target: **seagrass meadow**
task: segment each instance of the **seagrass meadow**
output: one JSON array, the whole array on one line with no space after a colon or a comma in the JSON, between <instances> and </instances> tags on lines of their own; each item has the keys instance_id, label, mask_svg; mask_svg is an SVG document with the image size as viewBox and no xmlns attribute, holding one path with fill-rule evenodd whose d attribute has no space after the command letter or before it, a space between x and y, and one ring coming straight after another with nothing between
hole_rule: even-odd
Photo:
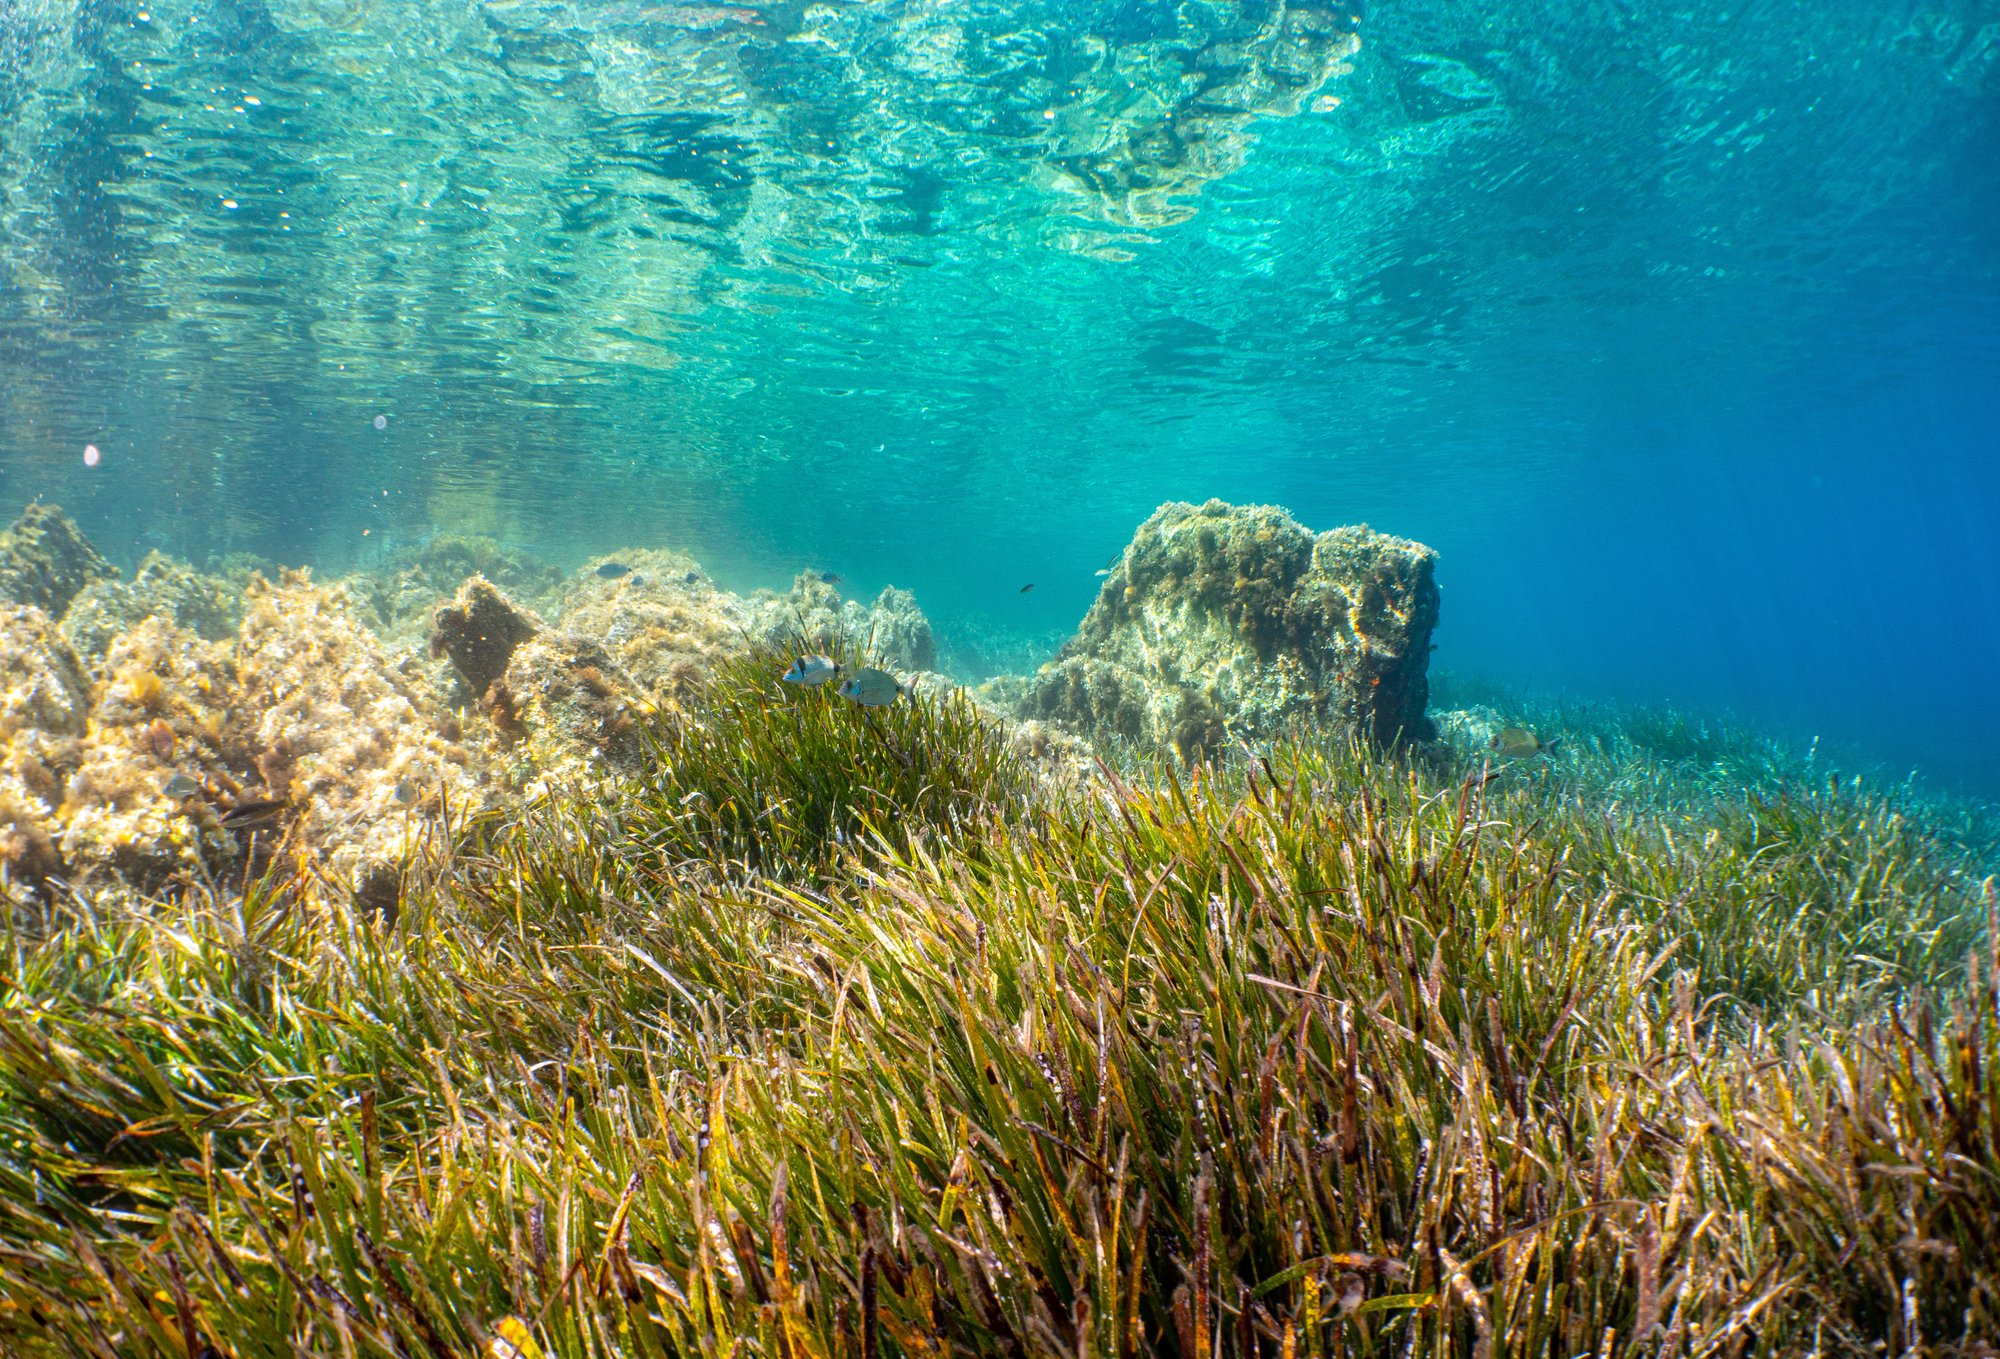
<instances>
[{"instance_id":1,"label":"seagrass meadow","mask_svg":"<svg viewBox=\"0 0 2000 1359\"><path fill-rule=\"evenodd\" d=\"M1544 709L1568 735L1562 757L1509 764L1292 739L1202 766L1106 765L1060 782L1031 775L960 694L927 692L877 712L779 688L749 664L721 670L685 725L653 732L639 773L595 795L553 793L517 816L483 821L409 865L394 909L360 907L293 869L116 910L60 896L12 921L0 970L0 1353L42 1356L721 1356L1530 1355L1993 1355L2000 1330L2000 1047L1991 818L1907 786L1844 776L1750 734L1658 710Z\"/></svg>"}]
</instances>

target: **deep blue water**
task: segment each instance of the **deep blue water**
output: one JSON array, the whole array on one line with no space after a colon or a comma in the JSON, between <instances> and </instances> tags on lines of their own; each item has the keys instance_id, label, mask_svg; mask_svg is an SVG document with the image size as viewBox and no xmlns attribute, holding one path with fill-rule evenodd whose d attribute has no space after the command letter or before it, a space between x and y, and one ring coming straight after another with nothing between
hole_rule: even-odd
<instances>
[{"instance_id":1,"label":"deep blue water","mask_svg":"<svg viewBox=\"0 0 2000 1359\"><path fill-rule=\"evenodd\" d=\"M689 546L728 584L779 583L804 564L840 570L853 590L910 585L950 639L991 647L1063 634L1135 523L1165 498L1280 502L1314 528L1360 520L1437 546L1445 601L1437 665L1576 692L1726 706L2000 794L2000 3L1425 4L1349 7L879 1L813 7L297 0L79 4L12 0L0 28L0 501L59 500L116 556L249 550L339 570L440 529L483 532L567 559L634 543Z\"/></svg>"}]
</instances>

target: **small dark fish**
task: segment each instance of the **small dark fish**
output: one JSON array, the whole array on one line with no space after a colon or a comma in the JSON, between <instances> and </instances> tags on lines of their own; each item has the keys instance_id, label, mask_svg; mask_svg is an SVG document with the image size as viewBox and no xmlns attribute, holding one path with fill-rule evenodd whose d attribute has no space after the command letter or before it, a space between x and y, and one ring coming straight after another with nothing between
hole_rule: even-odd
<instances>
[{"instance_id":1,"label":"small dark fish","mask_svg":"<svg viewBox=\"0 0 2000 1359\"><path fill-rule=\"evenodd\" d=\"M234 805L221 813L218 819L223 828L232 830L247 829L267 824L275 820L289 809L289 803L282 799L249 799Z\"/></svg>"},{"instance_id":2,"label":"small dark fish","mask_svg":"<svg viewBox=\"0 0 2000 1359\"><path fill-rule=\"evenodd\" d=\"M601 579L611 580L623 577L631 573L633 569L628 565L617 562L605 562L596 568L595 573Z\"/></svg>"},{"instance_id":3,"label":"small dark fish","mask_svg":"<svg viewBox=\"0 0 2000 1359\"><path fill-rule=\"evenodd\" d=\"M164 797L179 800L189 798L202 791L202 784L184 772L176 771L165 780L161 788Z\"/></svg>"},{"instance_id":4,"label":"small dark fish","mask_svg":"<svg viewBox=\"0 0 2000 1359\"><path fill-rule=\"evenodd\" d=\"M843 576L835 572L821 571L819 575L820 582L832 585L837 585L843 581Z\"/></svg>"},{"instance_id":5,"label":"small dark fish","mask_svg":"<svg viewBox=\"0 0 2000 1359\"><path fill-rule=\"evenodd\" d=\"M694 570L688 570L683 577L683 583L689 585L697 584L700 578L699 572Z\"/></svg>"},{"instance_id":6,"label":"small dark fish","mask_svg":"<svg viewBox=\"0 0 2000 1359\"><path fill-rule=\"evenodd\" d=\"M1022 586L1018 592L1022 594L1027 593L1035 588L1034 583L1031 582Z\"/></svg>"},{"instance_id":7,"label":"small dark fish","mask_svg":"<svg viewBox=\"0 0 2000 1359\"><path fill-rule=\"evenodd\" d=\"M419 795L419 790L416 784L407 778L398 782L393 791L393 796L397 802L407 805L415 802Z\"/></svg>"}]
</instances>

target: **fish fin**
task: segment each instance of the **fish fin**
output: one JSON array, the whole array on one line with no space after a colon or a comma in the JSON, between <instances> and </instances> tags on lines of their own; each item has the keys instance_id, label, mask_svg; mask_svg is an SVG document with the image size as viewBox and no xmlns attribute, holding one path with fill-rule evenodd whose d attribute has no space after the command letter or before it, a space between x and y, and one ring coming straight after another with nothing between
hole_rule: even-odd
<instances>
[{"instance_id":1,"label":"fish fin","mask_svg":"<svg viewBox=\"0 0 2000 1359\"><path fill-rule=\"evenodd\" d=\"M1556 753L1563 740L1562 736L1554 736L1543 742L1543 749L1544 753L1552 755Z\"/></svg>"}]
</instances>

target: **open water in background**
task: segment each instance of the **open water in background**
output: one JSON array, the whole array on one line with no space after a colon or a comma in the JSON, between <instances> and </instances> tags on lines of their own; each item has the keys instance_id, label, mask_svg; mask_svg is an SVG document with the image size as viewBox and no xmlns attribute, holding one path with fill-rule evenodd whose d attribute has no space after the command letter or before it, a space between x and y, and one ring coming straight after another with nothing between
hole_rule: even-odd
<instances>
[{"instance_id":1,"label":"open water in background","mask_svg":"<svg viewBox=\"0 0 2000 1359\"><path fill-rule=\"evenodd\" d=\"M1131 528L1164 498L1280 502L1315 529L1357 520L1437 546L1445 598L1437 666L1596 694L1729 706L2000 794L2000 0L1670 4L1641 0L1332 6L1212 0L879 0L727 6L517 0L0 0L0 506L52 498L125 565L154 546L199 560L238 550L344 570L440 529L487 533L566 561L628 545L685 545L727 585L780 584L801 565L840 571L850 592L909 585L949 639L1056 637L1076 622Z\"/></svg>"}]
</instances>

